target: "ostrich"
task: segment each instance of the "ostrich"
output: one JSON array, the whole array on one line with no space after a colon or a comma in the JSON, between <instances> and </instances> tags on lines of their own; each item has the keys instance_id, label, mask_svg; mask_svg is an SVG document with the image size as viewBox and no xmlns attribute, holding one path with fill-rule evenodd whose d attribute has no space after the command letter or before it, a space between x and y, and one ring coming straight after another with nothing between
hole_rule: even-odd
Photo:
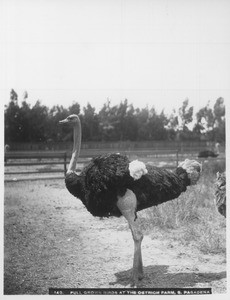
<instances>
[{"instance_id":1,"label":"ostrich","mask_svg":"<svg viewBox=\"0 0 230 300\"><path fill-rule=\"evenodd\" d=\"M80 175L75 172L78 157L79 157L81 141L81 124L78 115L71 115L58 123L63 124L68 123L73 125L74 137L72 156L68 168L65 179L65 183L68 190L72 195L80 199L87 209L93 216L104 217L114 216L119 217L123 215L129 224L134 242L134 250L133 267L131 281L132 285L137 286L139 280L143 278L143 267L141 249L141 244L143 237L137 217L137 211L177 198L181 193L186 191L187 186L195 184L199 178L201 169L201 164L193 160L186 160L180 164L174 172L155 167L149 164L145 165L144 163L137 160L130 162L126 156L118 153L104 155L94 158L82 171Z\"/></svg>"},{"instance_id":2,"label":"ostrich","mask_svg":"<svg viewBox=\"0 0 230 300\"><path fill-rule=\"evenodd\" d=\"M217 174L215 186L216 187L215 192L215 203L220 214L224 216L226 219L226 173L221 173L217 172Z\"/></svg>"},{"instance_id":3,"label":"ostrich","mask_svg":"<svg viewBox=\"0 0 230 300\"><path fill-rule=\"evenodd\" d=\"M218 156L220 152L219 153L219 148L220 144L218 143L216 143L215 146L214 151L208 150L204 150L199 152L198 155L199 158L217 157Z\"/></svg>"}]
</instances>

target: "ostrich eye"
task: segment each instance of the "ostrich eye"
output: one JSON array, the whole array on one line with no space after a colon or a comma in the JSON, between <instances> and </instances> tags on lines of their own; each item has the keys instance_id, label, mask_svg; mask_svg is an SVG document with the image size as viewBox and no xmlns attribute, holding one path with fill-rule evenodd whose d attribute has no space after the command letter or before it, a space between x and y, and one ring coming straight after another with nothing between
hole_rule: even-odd
<instances>
[{"instance_id":1,"label":"ostrich eye","mask_svg":"<svg viewBox=\"0 0 230 300\"><path fill-rule=\"evenodd\" d=\"M71 115L67 117L67 119L70 123L71 120L71 122L75 122L76 120L76 116L75 115Z\"/></svg>"}]
</instances>

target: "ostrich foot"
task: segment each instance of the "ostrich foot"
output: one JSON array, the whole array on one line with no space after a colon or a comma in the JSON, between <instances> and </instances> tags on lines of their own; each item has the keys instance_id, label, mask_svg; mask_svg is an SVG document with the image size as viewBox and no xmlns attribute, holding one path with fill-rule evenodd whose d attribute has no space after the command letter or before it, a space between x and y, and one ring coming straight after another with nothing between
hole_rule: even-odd
<instances>
[{"instance_id":1,"label":"ostrich foot","mask_svg":"<svg viewBox=\"0 0 230 300\"><path fill-rule=\"evenodd\" d=\"M138 270L134 270L133 268L131 279L134 281L139 281L143 279L144 278L144 274L143 270L142 261L139 261Z\"/></svg>"},{"instance_id":2,"label":"ostrich foot","mask_svg":"<svg viewBox=\"0 0 230 300\"><path fill-rule=\"evenodd\" d=\"M133 272L131 277L131 281L135 283L137 282L137 283L143 279L144 277L144 273L142 272L135 273Z\"/></svg>"},{"instance_id":3,"label":"ostrich foot","mask_svg":"<svg viewBox=\"0 0 230 300\"><path fill-rule=\"evenodd\" d=\"M139 273L138 275L138 279L141 280L144 278L144 274L143 273Z\"/></svg>"},{"instance_id":4,"label":"ostrich foot","mask_svg":"<svg viewBox=\"0 0 230 300\"><path fill-rule=\"evenodd\" d=\"M130 283L129 286L134 288L138 288L140 281L144 278L144 274L139 274L135 275L133 273L130 279Z\"/></svg>"}]
</instances>

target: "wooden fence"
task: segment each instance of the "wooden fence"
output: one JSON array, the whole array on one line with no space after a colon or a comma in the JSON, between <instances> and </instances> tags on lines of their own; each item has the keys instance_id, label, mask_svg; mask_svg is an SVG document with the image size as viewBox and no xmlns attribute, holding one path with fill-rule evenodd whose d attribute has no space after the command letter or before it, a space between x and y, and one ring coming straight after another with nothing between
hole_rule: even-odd
<instances>
[{"instance_id":1,"label":"wooden fence","mask_svg":"<svg viewBox=\"0 0 230 300\"><path fill-rule=\"evenodd\" d=\"M14 152L5 152L5 171L5 175L23 175L47 173L58 173L63 172L64 176L71 157L71 152L61 151L40 151L42 152L34 151L18 151ZM139 158L145 162L153 160L163 160L168 167L169 168L177 167L179 158L178 155L178 151L170 150L162 150L154 151L147 149L139 149L137 150L132 150L120 151L120 153L128 156L131 160ZM92 158L96 156L115 152L110 149L82 149L81 154L78 161L77 171L81 171L81 170ZM21 170L20 166L25 166L25 168L29 166L46 166L44 165L54 166L58 165L62 165L62 169L55 169L47 168L49 169L31 170ZM11 171L9 167L15 167L15 171ZM42 179L41 177L36 179Z\"/></svg>"},{"instance_id":2,"label":"wooden fence","mask_svg":"<svg viewBox=\"0 0 230 300\"><path fill-rule=\"evenodd\" d=\"M82 142L81 148L84 149L119 149L119 151L124 150L149 149L153 150L170 149L178 150L181 152L188 149L198 151L202 150L205 148L211 149L210 148L214 147L215 142L203 141L131 141L105 142L99 141L101 142ZM13 143L13 142L9 144L11 151L72 151L72 140L67 142L63 142L31 143ZM221 146L224 147L224 145Z\"/></svg>"},{"instance_id":3,"label":"wooden fence","mask_svg":"<svg viewBox=\"0 0 230 300\"><path fill-rule=\"evenodd\" d=\"M71 151L10 151L5 153L5 181L11 181L12 174L18 177L14 180L29 180L44 179L44 173L49 173L50 178L63 178L66 173L68 164L69 164L71 156ZM156 150L148 149L137 149L123 150L117 151L120 149L81 149L81 153L77 165L77 172L81 171L84 166L95 156L111 153L119 153L127 155L130 160L138 159L144 162L151 162L158 167L171 168L177 167L178 163L186 158L193 159L198 159L201 163L208 159L204 158L197 158L197 151L185 151L181 152L177 150L170 150L160 149ZM223 152L216 158L209 158L208 161L217 160L225 160L225 153ZM59 176L52 175L51 173L59 173ZM21 178L23 173L26 177L23 179ZM40 177L34 177L35 174L39 174ZM33 177L28 176L33 173Z\"/></svg>"}]
</instances>

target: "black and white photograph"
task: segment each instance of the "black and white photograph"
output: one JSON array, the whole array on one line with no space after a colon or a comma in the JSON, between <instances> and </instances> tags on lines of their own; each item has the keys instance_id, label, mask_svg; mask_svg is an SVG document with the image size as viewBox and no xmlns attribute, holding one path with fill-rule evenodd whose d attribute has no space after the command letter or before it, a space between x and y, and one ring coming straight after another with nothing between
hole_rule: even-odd
<instances>
[{"instance_id":1,"label":"black and white photograph","mask_svg":"<svg viewBox=\"0 0 230 300\"><path fill-rule=\"evenodd\" d=\"M158 296L173 295L177 297L191 295L227 299L229 295L228 248L228 221L229 211L226 204L228 185L228 134L230 87L230 0L0 0L0 35L2 130L2 196L2 295L77 295Z\"/></svg>"}]
</instances>

